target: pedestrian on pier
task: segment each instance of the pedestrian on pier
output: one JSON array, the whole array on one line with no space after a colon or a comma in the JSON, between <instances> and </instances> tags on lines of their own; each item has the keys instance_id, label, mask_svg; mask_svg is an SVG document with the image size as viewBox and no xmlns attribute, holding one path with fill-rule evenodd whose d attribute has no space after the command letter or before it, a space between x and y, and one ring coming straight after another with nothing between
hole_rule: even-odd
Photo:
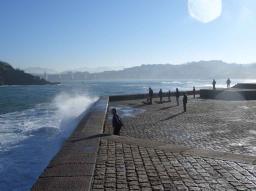
<instances>
[{"instance_id":1,"label":"pedestrian on pier","mask_svg":"<svg viewBox=\"0 0 256 191\"><path fill-rule=\"evenodd\" d=\"M162 89L160 89L159 93L160 103L162 103L162 99L163 95Z\"/></svg>"},{"instance_id":2,"label":"pedestrian on pier","mask_svg":"<svg viewBox=\"0 0 256 191\"><path fill-rule=\"evenodd\" d=\"M152 104L153 92L153 91L150 87L149 89L149 104Z\"/></svg>"},{"instance_id":3,"label":"pedestrian on pier","mask_svg":"<svg viewBox=\"0 0 256 191\"><path fill-rule=\"evenodd\" d=\"M195 99L196 92L195 87L194 85L193 87L193 98Z\"/></svg>"},{"instance_id":4,"label":"pedestrian on pier","mask_svg":"<svg viewBox=\"0 0 256 191\"><path fill-rule=\"evenodd\" d=\"M116 135L120 135L120 132L121 128L123 125L121 118L119 117L117 113L116 108L114 108L110 111L112 111L112 116L113 114L112 120L113 134Z\"/></svg>"},{"instance_id":5,"label":"pedestrian on pier","mask_svg":"<svg viewBox=\"0 0 256 191\"><path fill-rule=\"evenodd\" d=\"M214 91L216 88L215 85L216 87L216 82L214 78L212 82L213 87Z\"/></svg>"},{"instance_id":6,"label":"pedestrian on pier","mask_svg":"<svg viewBox=\"0 0 256 191\"><path fill-rule=\"evenodd\" d=\"M179 98L180 94L178 88L176 88L175 96L176 98L177 106L179 106Z\"/></svg>"},{"instance_id":7,"label":"pedestrian on pier","mask_svg":"<svg viewBox=\"0 0 256 191\"><path fill-rule=\"evenodd\" d=\"M169 89L168 94L168 101L171 102L171 91Z\"/></svg>"},{"instance_id":8,"label":"pedestrian on pier","mask_svg":"<svg viewBox=\"0 0 256 191\"><path fill-rule=\"evenodd\" d=\"M185 92L183 95L183 106L184 112L186 112L187 98L187 96Z\"/></svg>"},{"instance_id":9,"label":"pedestrian on pier","mask_svg":"<svg viewBox=\"0 0 256 191\"><path fill-rule=\"evenodd\" d=\"M229 77L226 82L227 86L227 88L230 88L231 81Z\"/></svg>"},{"instance_id":10,"label":"pedestrian on pier","mask_svg":"<svg viewBox=\"0 0 256 191\"><path fill-rule=\"evenodd\" d=\"M149 104L150 102L150 87L148 90L148 94L146 98L146 103Z\"/></svg>"}]
</instances>

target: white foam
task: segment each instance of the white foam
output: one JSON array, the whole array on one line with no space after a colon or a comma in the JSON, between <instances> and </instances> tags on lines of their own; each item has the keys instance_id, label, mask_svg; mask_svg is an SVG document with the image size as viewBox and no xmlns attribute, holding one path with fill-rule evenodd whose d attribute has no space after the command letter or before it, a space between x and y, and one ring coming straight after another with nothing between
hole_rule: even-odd
<instances>
[{"instance_id":1,"label":"white foam","mask_svg":"<svg viewBox=\"0 0 256 191\"><path fill-rule=\"evenodd\" d=\"M55 105L58 109L58 114L64 117L65 118L75 117L82 113L85 110L86 106L90 105L91 103L96 101L97 99L96 97L92 97L76 94L71 95L66 93L62 93L55 97L54 102Z\"/></svg>"},{"instance_id":2,"label":"white foam","mask_svg":"<svg viewBox=\"0 0 256 191\"><path fill-rule=\"evenodd\" d=\"M0 188L4 190L28 190L56 152L58 151L62 143L69 135L81 118L81 114L85 112L91 104L97 100L97 98L78 94L71 94L61 93L55 97L51 103L39 104L31 109L10 113L0 115L0 181Z\"/></svg>"}]
</instances>

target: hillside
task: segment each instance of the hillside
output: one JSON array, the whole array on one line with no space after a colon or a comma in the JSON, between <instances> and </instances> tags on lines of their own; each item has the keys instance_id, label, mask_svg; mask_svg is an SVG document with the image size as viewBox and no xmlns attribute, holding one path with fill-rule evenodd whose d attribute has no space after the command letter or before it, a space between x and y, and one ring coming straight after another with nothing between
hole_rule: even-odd
<instances>
[{"instance_id":1,"label":"hillside","mask_svg":"<svg viewBox=\"0 0 256 191\"><path fill-rule=\"evenodd\" d=\"M33 75L26 73L23 71L18 69L14 69L10 64L0 61L0 85L37 85L52 84L52 83Z\"/></svg>"}]
</instances>

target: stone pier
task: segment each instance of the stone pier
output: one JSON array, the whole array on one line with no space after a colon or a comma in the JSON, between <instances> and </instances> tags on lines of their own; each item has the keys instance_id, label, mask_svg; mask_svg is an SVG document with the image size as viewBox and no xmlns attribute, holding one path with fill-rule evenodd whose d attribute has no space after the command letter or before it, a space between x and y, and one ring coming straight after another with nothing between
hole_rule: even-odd
<instances>
[{"instance_id":1,"label":"stone pier","mask_svg":"<svg viewBox=\"0 0 256 191\"><path fill-rule=\"evenodd\" d=\"M107 190L111 191L136 190L182 190L186 191L199 190L205 191L212 190L256 190L256 153L256 101L236 101L210 100L188 97L187 113L182 112L182 105L177 107L174 96L169 103L166 97L161 105L158 98L154 98L152 106L144 104L145 98L141 99L134 95L132 96L110 97L110 102L106 99L100 101L80 123L78 127L65 143L60 151L53 159L34 185L31 190L85 190L102 191ZM112 131L110 109L116 107L125 125L122 129L120 136L111 135Z\"/></svg>"}]
</instances>

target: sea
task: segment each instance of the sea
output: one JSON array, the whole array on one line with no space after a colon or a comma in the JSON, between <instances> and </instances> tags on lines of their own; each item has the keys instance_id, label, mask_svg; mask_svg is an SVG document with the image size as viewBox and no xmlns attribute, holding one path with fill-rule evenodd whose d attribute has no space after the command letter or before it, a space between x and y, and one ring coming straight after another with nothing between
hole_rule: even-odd
<instances>
[{"instance_id":1,"label":"sea","mask_svg":"<svg viewBox=\"0 0 256 191\"><path fill-rule=\"evenodd\" d=\"M92 104L99 99L100 96L124 94L143 93L147 93L150 86L154 92L158 92L161 87L164 92L169 90L173 91L177 88L182 91L185 90L192 90L194 85L196 89L205 88L211 88L211 83L212 79L207 80L193 79L194 80L150 80L98 81L81 81L63 82L58 85L45 85L39 86L35 85L27 86L0 86L0 191L21 191L29 190L43 170L52 158L58 151L63 143L75 128L80 120L86 113ZM231 79L233 85L239 82L256 82L256 80ZM217 79L217 87L225 87L225 79Z\"/></svg>"}]
</instances>

